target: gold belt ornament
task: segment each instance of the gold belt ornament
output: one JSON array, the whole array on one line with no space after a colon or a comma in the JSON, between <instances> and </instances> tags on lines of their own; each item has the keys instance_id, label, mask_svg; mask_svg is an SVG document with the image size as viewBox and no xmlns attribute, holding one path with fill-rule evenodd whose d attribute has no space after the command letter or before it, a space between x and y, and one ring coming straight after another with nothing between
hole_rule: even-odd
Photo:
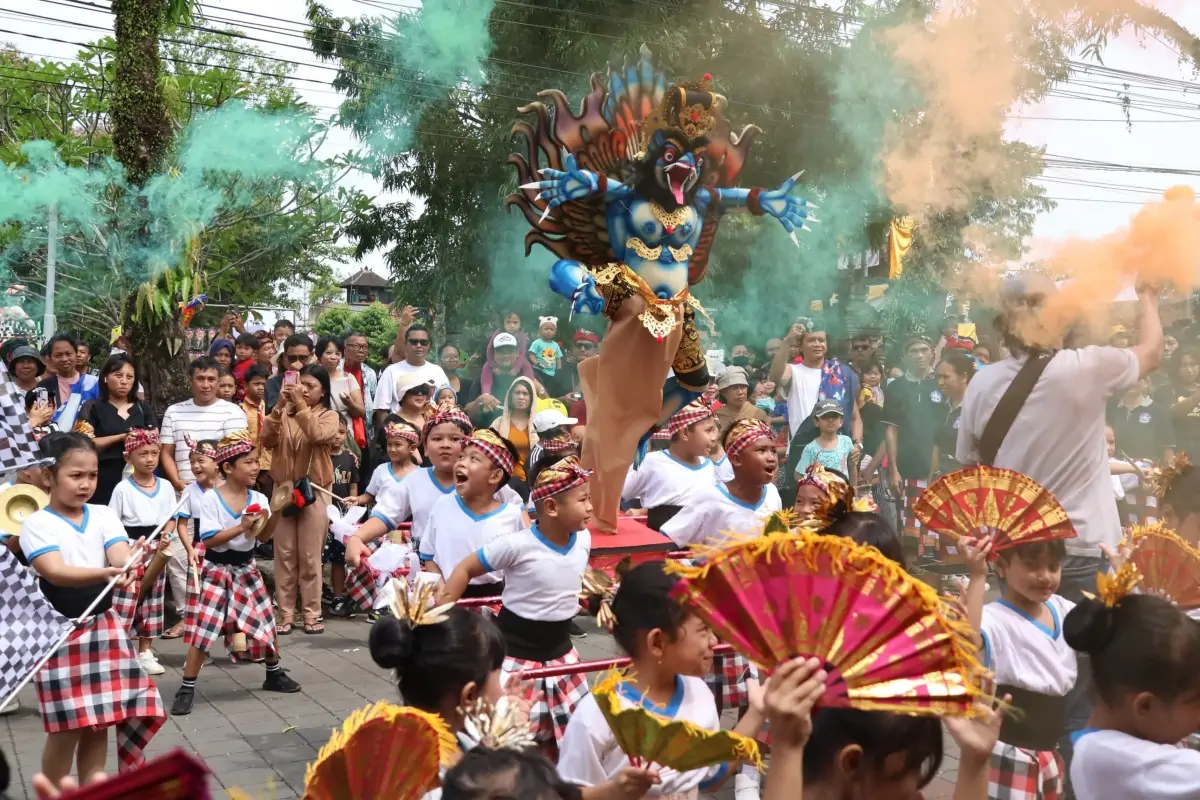
<instances>
[{"instance_id":1,"label":"gold belt ornament","mask_svg":"<svg viewBox=\"0 0 1200 800\"><path fill-rule=\"evenodd\" d=\"M658 261L662 254L663 245L651 247L638 237L631 237L626 242L626 248L631 250L641 258L652 261ZM689 243L679 248L667 246L674 262L679 263L685 262L691 257L693 250Z\"/></svg>"},{"instance_id":2,"label":"gold belt ornament","mask_svg":"<svg viewBox=\"0 0 1200 800\"><path fill-rule=\"evenodd\" d=\"M706 319L711 329L712 321L706 311L686 287L669 300L658 297L645 280L627 265L620 263L611 263L593 271L597 285L623 288L643 299L648 307L637 317L648 332L661 342L683 323L676 312L685 304L693 308Z\"/></svg>"}]
</instances>

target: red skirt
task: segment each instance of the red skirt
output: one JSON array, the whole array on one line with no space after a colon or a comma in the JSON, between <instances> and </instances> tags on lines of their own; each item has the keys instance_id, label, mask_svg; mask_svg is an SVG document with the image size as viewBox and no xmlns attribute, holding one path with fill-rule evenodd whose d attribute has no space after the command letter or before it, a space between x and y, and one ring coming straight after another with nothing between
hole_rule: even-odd
<instances>
[{"instance_id":1,"label":"red skirt","mask_svg":"<svg viewBox=\"0 0 1200 800\"><path fill-rule=\"evenodd\" d=\"M141 668L124 625L113 609L95 617L76 631L37 674L34 679L45 730L52 733L89 728L97 730L115 726L120 771L125 771L141 763L144 748L166 720L166 713L155 685Z\"/></svg>"},{"instance_id":2,"label":"red skirt","mask_svg":"<svg viewBox=\"0 0 1200 800\"><path fill-rule=\"evenodd\" d=\"M114 589L112 596L112 607L124 624L130 636L136 638L157 638L162 635L165 625L165 597L167 577L167 569L165 565L159 574L150 592L138 603L138 595L147 564L144 560L133 571L134 579L129 587L122 589Z\"/></svg>"},{"instance_id":3,"label":"red skirt","mask_svg":"<svg viewBox=\"0 0 1200 800\"><path fill-rule=\"evenodd\" d=\"M200 592L183 636L188 645L208 653L222 636L228 649L232 636L239 633L246 635L248 656L251 660L269 657L275 653L275 625L271 599L261 575L253 563L242 565L221 565L206 561L201 564Z\"/></svg>"}]
</instances>

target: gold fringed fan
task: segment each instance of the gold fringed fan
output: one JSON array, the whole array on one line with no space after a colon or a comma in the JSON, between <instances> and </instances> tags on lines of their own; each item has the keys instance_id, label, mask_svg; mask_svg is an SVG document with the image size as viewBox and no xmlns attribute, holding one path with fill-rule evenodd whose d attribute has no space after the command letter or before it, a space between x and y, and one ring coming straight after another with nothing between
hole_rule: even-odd
<instances>
[{"instance_id":1,"label":"gold fringed fan","mask_svg":"<svg viewBox=\"0 0 1200 800\"><path fill-rule=\"evenodd\" d=\"M454 736L440 717L412 708L382 702L354 711L340 730L336 731L307 770L304 800L417 800L440 784L440 769L456 761L459 750Z\"/></svg>"},{"instance_id":2,"label":"gold fringed fan","mask_svg":"<svg viewBox=\"0 0 1200 800\"><path fill-rule=\"evenodd\" d=\"M614 735L618 746L635 765L668 767L682 773L725 763L744 761L761 768L761 755L756 741L731 731L704 729L683 720L670 720L640 707L622 708L618 691L623 679L619 673L611 672L591 690Z\"/></svg>"}]
</instances>

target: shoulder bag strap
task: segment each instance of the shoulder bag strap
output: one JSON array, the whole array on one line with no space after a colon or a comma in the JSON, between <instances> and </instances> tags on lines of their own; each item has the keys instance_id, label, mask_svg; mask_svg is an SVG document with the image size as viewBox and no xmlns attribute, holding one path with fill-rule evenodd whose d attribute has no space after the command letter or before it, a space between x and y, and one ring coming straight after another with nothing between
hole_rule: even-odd
<instances>
[{"instance_id":1,"label":"shoulder bag strap","mask_svg":"<svg viewBox=\"0 0 1200 800\"><path fill-rule=\"evenodd\" d=\"M1029 397L1038 380L1053 357L1053 352L1030 356L1021 368L995 408L984 429L979 445L980 464L992 465L1004 440Z\"/></svg>"}]
</instances>

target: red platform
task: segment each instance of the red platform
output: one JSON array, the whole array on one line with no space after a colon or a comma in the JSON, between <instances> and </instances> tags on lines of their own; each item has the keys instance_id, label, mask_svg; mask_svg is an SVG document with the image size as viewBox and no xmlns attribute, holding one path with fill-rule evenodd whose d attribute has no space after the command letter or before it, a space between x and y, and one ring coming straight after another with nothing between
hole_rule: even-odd
<instances>
[{"instance_id":1,"label":"red platform","mask_svg":"<svg viewBox=\"0 0 1200 800\"><path fill-rule=\"evenodd\" d=\"M645 523L645 517L621 516L618 520L618 530L614 533L598 531L593 525L590 529L592 534L592 548L588 566L598 569L610 570L628 555L635 564L643 561L666 558L667 554L676 549L674 543L667 537L649 528Z\"/></svg>"}]
</instances>

